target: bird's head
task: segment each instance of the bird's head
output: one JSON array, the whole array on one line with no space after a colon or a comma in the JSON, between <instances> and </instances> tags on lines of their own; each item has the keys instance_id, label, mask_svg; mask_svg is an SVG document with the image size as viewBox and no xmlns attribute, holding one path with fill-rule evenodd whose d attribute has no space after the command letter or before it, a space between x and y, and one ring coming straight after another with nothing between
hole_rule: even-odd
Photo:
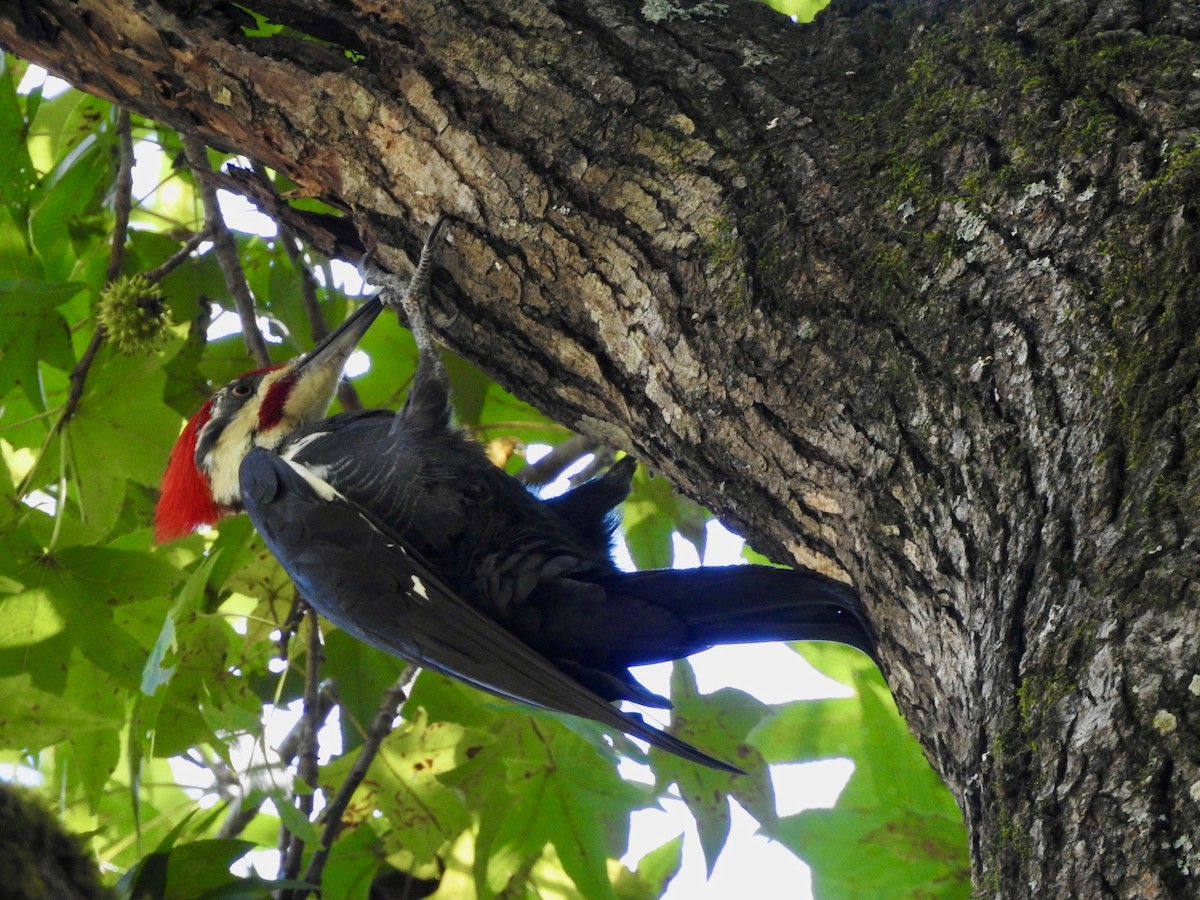
<instances>
[{"instance_id":1,"label":"bird's head","mask_svg":"<svg viewBox=\"0 0 1200 900\"><path fill-rule=\"evenodd\" d=\"M200 525L215 523L221 516L241 509L239 467L245 456L255 445L275 450L294 432L323 418L333 397L346 360L384 307L376 296L359 308L312 350L286 363L250 371L217 390L185 426L171 453L155 515L156 541L163 542L184 536Z\"/></svg>"}]
</instances>

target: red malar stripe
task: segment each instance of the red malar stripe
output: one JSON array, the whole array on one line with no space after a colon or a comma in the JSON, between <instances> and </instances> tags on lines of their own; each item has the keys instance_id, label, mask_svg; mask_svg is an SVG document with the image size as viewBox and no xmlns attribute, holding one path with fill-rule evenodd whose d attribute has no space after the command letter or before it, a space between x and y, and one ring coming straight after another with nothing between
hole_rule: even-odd
<instances>
[{"instance_id":1,"label":"red malar stripe","mask_svg":"<svg viewBox=\"0 0 1200 900\"><path fill-rule=\"evenodd\" d=\"M282 376L269 386L260 406L258 418L258 428L260 432L267 431L279 424L283 417L287 400L298 379L297 374L293 372ZM282 366L271 366L268 371Z\"/></svg>"}]
</instances>

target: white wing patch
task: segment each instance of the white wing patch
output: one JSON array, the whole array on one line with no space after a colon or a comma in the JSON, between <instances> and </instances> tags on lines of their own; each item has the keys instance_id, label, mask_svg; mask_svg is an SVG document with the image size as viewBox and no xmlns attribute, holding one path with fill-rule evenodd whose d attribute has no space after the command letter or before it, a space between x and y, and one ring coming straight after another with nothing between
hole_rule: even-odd
<instances>
[{"instance_id":1,"label":"white wing patch","mask_svg":"<svg viewBox=\"0 0 1200 900\"><path fill-rule=\"evenodd\" d=\"M326 472L325 467L309 467L295 461L287 456L283 456L284 461L299 475L303 478L320 498L328 502L338 499L342 500L346 499L335 488L323 479Z\"/></svg>"},{"instance_id":2,"label":"white wing patch","mask_svg":"<svg viewBox=\"0 0 1200 900\"><path fill-rule=\"evenodd\" d=\"M424 584L420 578L412 575L412 584L414 593L427 601L430 600Z\"/></svg>"},{"instance_id":3,"label":"white wing patch","mask_svg":"<svg viewBox=\"0 0 1200 900\"><path fill-rule=\"evenodd\" d=\"M304 449L311 443L319 439L327 436L328 432L315 432L307 435L291 444L285 449L281 455L284 460L290 462Z\"/></svg>"}]
</instances>

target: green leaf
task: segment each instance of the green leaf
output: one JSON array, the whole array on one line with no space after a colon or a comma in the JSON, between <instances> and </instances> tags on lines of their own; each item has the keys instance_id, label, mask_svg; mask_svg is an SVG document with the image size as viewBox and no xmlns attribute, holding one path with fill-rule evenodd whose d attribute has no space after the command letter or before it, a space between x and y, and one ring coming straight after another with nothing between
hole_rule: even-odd
<instances>
[{"instance_id":1,"label":"green leaf","mask_svg":"<svg viewBox=\"0 0 1200 900\"><path fill-rule=\"evenodd\" d=\"M458 766L441 774L441 781L475 800L480 817L474 852L476 884L481 897L543 884L564 872L587 898L613 896L606 862L625 851L630 811L653 802L644 788L623 781L610 763L611 751L601 749L550 714L535 716L512 704L481 700L479 693L441 676L422 672L403 711L410 719L418 708L428 711L429 722L453 721L469 725L459 746Z\"/></svg>"},{"instance_id":2,"label":"green leaf","mask_svg":"<svg viewBox=\"0 0 1200 900\"><path fill-rule=\"evenodd\" d=\"M176 845L168 854L165 900L190 900L206 896L209 892L230 886L242 880L230 874L229 867L256 846L252 842L239 840L208 839L189 842Z\"/></svg>"},{"instance_id":3,"label":"green leaf","mask_svg":"<svg viewBox=\"0 0 1200 900\"><path fill-rule=\"evenodd\" d=\"M176 667L164 667L163 662L168 652L176 649L176 637L174 621L169 614L164 620L162 631L146 661L142 674L141 691L148 696L152 696L159 686L167 684L173 675Z\"/></svg>"},{"instance_id":4,"label":"green leaf","mask_svg":"<svg viewBox=\"0 0 1200 900\"><path fill-rule=\"evenodd\" d=\"M564 869L584 897L595 898L615 897L607 872L609 834L605 832L603 816L598 814L605 805L618 802L624 788L610 768L604 767L613 780L609 785L597 784L587 775L600 773L599 757L586 744L561 732L544 743L544 736L535 731L533 739L520 742L525 753L507 757L506 783L512 796L496 822L494 831L480 829L480 850L486 847L486 859L477 859L477 872L482 868L484 885L497 892L505 887L512 872L521 868L522 863L537 859L548 844L553 844Z\"/></svg>"},{"instance_id":5,"label":"green leaf","mask_svg":"<svg viewBox=\"0 0 1200 900\"><path fill-rule=\"evenodd\" d=\"M571 433L531 405L515 397L470 364L453 354L447 353L443 356L451 383L455 406L460 422L466 426L482 441L512 436L519 444L544 443L559 443Z\"/></svg>"},{"instance_id":6,"label":"green leaf","mask_svg":"<svg viewBox=\"0 0 1200 900\"><path fill-rule=\"evenodd\" d=\"M71 654L68 665L68 679L62 698L85 712L111 722L111 727L95 731L73 732L64 747L56 750L55 757L59 775L55 782L63 784L79 781L90 812L98 810L106 787L120 760L120 740L119 729L125 718L128 693L104 672L93 665L77 650Z\"/></svg>"},{"instance_id":7,"label":"green leaf","mask_svg":"<svg viewBox=\"0 0 1200 900\"><path fill-rule=\"evenodd\" d=\"M13 574L32 591L37 591L51 602L58 615L72 625L68 636L93 662L128 686L137 688L145 658L145 648L132 635L114 621L114 608L149 595L156 595L170 587L176 576L174 570L142 554L101 547L68 547L50 554L43 554L38 548L28 548Z\"/></svg>"},{"instance_id":8,"label":"green leaf","mask_svg":"<svg viewBox=\"0 0 1200 900\"><path fill-rule=\"evenodd\" d=\"M906 812L887 809L840 808L811 810L781 820L770 836L792 849L812 867L814 896L834 900L881 896L900 898L967 898L971 896L970 873L961 821L919 816Z\"/></svg>"},{"instance_id":9,"label":"green leaf","mask_svg":"<svg viewBox=\"0 0 1200 900\"><path fill-rule=\"evenodd\" d=\"M151 697L158 688L169 683L175 672L176 666L167 667L163 665L168 653L178 649L175 619L180 610L194 609L202 603L204 589L212 571L224 554L215 548L191 575L181 591L176 602L164 617L162 627L143 669L141 684L142 693Z\"/></svg>"},{"instance_id":10,"label":"green leaf","mask_svg":"<svg viewBox=\"0 0 1200 900\"><path fill-rule=\"evenodd\" d=\"M699 695L691 665L685 661L677 661L673 667L671 683L672 715L671 733L721 759L728 759L748 774L737 776L693 764L659 750L651 751L652 764L660 789L674 781L695 820L710 876L729 834L731 818L728 796L733 795L761 822L768 823L774 820L774 794L765 762L758 752L745 743L746 736L767 713L768 707L741 691L726 688L709 695Z\"/></svg>"},{"instance_id":11,"label":"green leaf","mask_svg":"<svg viewBox=\"0 0 1200 900\"><path fill-rule=\"evenodd\" d=\"M870 678L870 673L878 673L878 667L862 652L844 645L831 642L800 642L792 645L797 652L816 669L827 677L844 685L852 688L864 677ZM882 682L882 675L877 681Z\"/></svg>"},{"instance_id":12,"label":"green leaf","mask_svg":"<svg viewBox=\"0 0 1200 900\"><path fill-rule=\"evenodd\" d=\"M415 710L422 709L427 712L430 721L452 722L475 727L477 731L485 733L491 730L498 717L497 710L504 708L498 704L481 702L486 696L458 681L430 670L422 670L410 690L408 699L403 708L403 713L406 719L417 714Z\"/></svg>"},{"instance_id":13,"label":"green leaf","mask_svg":"<svg viewBox=\"0 0 1200 900\"><path fill-rule=\"evenodd\" d=\"M807 23L812 22L816 15L829 4L829 0L763 0L770 6L779 12L792 18L799 23Z\"/></svg>"},{"instance_id":14,"label":"green leaf","mask_svg":"<svg viewBox=\"0 0 1200 900\"><path fill-rule=\"evenodd\" d=\"M71 277L85 255L100 253L100 241L107 233L107 217L103 210L104 195L110 182L115 157L110 153L112 136L98 129L88 132L60 157L35 191L30 209L30 235L33 248L44 264L47 277L63 279ZM98 102L89 98L80 104Z\"/></svg>"},{"instance_id":15,"label":"green leaf","mask_svg":"<svg viewBox=\"0 0 1200 900\"><path fill-rule=\"evenodd\" d=\"M27 143L28 131L26 118L16 91L17 79L6 58L0 65L4 66L0 76L0 203L5 207L23 207L27 205L29 192L36 179L36 170L29 155ZM28 103L36 108L37 98L28 98Z\"/></svg>"},{"instance_id":16,"label":"green leaf","mask_svg":"<svg viewBox=\"0 0 1200 900\"><path fill-rule=\"evenodd\" d=\"M68 454L80 508L80 518L91 525L98 535L107 535L115 523L129 482L157 488L180 425L177 415L156 398L161 397L165 376L158 360L152 357L131 358L101 350L89 376L77 413L67 424Z\"/></svg>"},{"instance_id":17,"label":"green leaf","mask_svg":"<svg viewBox=\"0 0 1200 900\"><path fill-rule=\"evenodd\" d=\"M34 407L40 411L45 409L38 364L43 361L68 372L75 364L67 322L56 308L87 286L76 283L50 283L22 280L0 281L0 397L19 386Z\"/></svg>"},{"instance_id":18,"label":"green leaf","mask_svg":"<svg viewBox=\"0 0 1200 900\"><path fill-rule=\"evenodd\" d=\"M303 881L282 879L267 879L253 875L248 877L231 877L228 882L198 895L198 900L260 900L264 898L280 896L286 888L305 888L315 892L319 887Z\"/></svg>"},{"instance_id":19,"label":"green leaf","mask_svg":"<svg viewBox=\"0 0 1200 900\"><path fill-rule=\"evenodd\" d=\"M43 99L37 108L32 131L37 132L37 139L31 142L31 151L38 168L45 171L50 169L91 137L104 130L112 104L99 98L75 89L69 89L50 99Z\"/></svg>"},{"instance_id":20,"label":"green leaf","mask_svg":"<svg viewBox=\"0 0 1200 900\"><path fill-rule=\"evenodd\" d=\"M82 602L99 602L110 608L169 595L182 579L177 569L151 554L108 547L78 546L63 548L50 554L48 561L64 592L72 594Z\"/></svg>"},{"instance_id":21,"label":"green leaf","mask_svg":"<svg viewBox=\"0 0 1200 900\"><path fill-rule=\"evenodd\" d=\"M665 479L652 476L644 466L639 466L635 474L630 495L622 506L622 530L633 561L639 569L667 568L673 564L673 537L676 533L693 544L700 559L704 558L707 536L707 524L713 517L709 512L674 489Z\"/></svg>"},{"instance_id":22,"label":"green leaf","mask_svg":"<svg viewBox=\"0 0 1200 900\"><path fill-rule=\"evenodd\" d=\"M366 730L370 728L381 696L396 680L405 666L404 662L365 644L340 630L333 630L325 636L323 673L337 684L340 709L340 724L344 753L360 746Z\"/></svg>"},{"instance_id":23,"label":"green leaf","mask_svg":"<svg viewBox=\"0 0 1200 900\"><path fill-rule=\"evenodd\" d=\"M655 900L664 894L670 881L678 874L682 866L683 835L682 834L644 855L638 864L636 872L631 872L626 869L622 871L614 885L617 896L621 900Z\"/></svg>"},{"instance_id":24,"label":"green leaf","mask_svg":"<svg viewBox=\"0 0 1200 900\"><path fill-rule=\"evenodd\" d=\"M312 847L321 843L321 835L315 826L310 820L295 804L294 800L278 790L272 790L267 793L272 799L281 820L286 830Z\"/></svg>"},{"instance_id":25,"label":"green leaf","mask_svg":"<svg viewBox=\"0 0 1200 900\"><path fill-rule=\"evenodd\" d=\"M870 734L863 734L861 700L856 697L799 701L778 707L772 716L765 718L749 737L749 741L772 763L802 762L834 757L858 757L871 754Z\"/></svg>"},{"instance_id":26,"label":"green leaf","mask_svg":"<svg viewBox=\"0 0 1200 900\"><path fill-rule=\"evenodd\" d=\"M120 722L87 712L58 696L33 687L31 678L26 674L0 680L0 746L24 749L32 751L54 744L75 733L115 727Z\"/></svg>"},{"instance_id":27,"label":"green leaf","mask_svg":"<svg viewBox=\"0 0 1200 900\"><path fill-rule=\"evenodd\" d=\"M818 668L855 688L856 697L794 703L756 729L751 739L771 759L847 756L855 762L855 771L833 810L809 810L774 824L764 822L764 830L811 864L817 896L839 898L881 895L901 897L965 897L970 895L966 837L960 814L949 793L928 764L921 749L909 733L877 669L857 652L805 645L802 653Z\"/></svg>"},{"instance_id":28,"label":"green leaf","mask_svg":"<svg viewBox=\"0 0 1200 900\"><path fill-rule=\"evenodd\" d=\"M323 896L345 900L368 900L373 879L381 864L383 855L380 840L368 823L357 827L344 827L331 849L322 879Z\"/></svg>"},{"instance_id":29,"label":"green leaf","mask_svg":"<svg viewBox=\"0 0 1200 900\"><path fill-rule=\"evenodd\" d=\"M386 738L372 763L368 779L355 795L350 817L356 824L367 810L379 809L392 824L392 837L409 852L417 864L431 861L471 825L470 815L457 793L443 782L439 776L456 768L465 758L465 747L473 743L463 726L445 722L430 723L424 710L417 710L416 714ZM328 791L333 791L354 762L352 754L323 769L321 777Z\"/></svg>"},{"instance_id":30,"label":"green leaf","mask_svg":"<svg viewBox=\"0 0 1200 900\"><path fill-rule=\"evenodd\" d=\"M0 600L0 648L6 648L32 645L61 633L66 627L66 620L45 590L39 589L24 591Z\"/></svg>"},{"instance_id":31,"label":"green leaf","mask_svg":"<svg viewBox=\"0 0 1200 900\"><path fill-rule=\"evenodd\" d=\"M158 712L151 718L155 731L154 752L166 756L184 752L192 742L211 737L216 729L234 732L257 732L262 706L246 677L231 677L234 660L233 647L241 645L241 639L219 612L209 613L203 611L207 603L208 581L221 562L223 554L206 557L188 580L171 610L175 625L178 649L174 675L168 683L160 687L149 710ZM218 750L224 745L217 739Z\"/></svg>"},{"instance_id":32,"label":"green leaf","mask_svg":"<svg viewBox=\"0 0 1200 900\"><path fill-rule=\"evenodd\" d=\"M669 568L673 562L673 545L674 521L664 508L670 506L670 486L665 480L652 478L644 466L639 466L633 480L631 493L622 506L622 532L633 562L639 570Z\"/></svg>"}]
</instances>

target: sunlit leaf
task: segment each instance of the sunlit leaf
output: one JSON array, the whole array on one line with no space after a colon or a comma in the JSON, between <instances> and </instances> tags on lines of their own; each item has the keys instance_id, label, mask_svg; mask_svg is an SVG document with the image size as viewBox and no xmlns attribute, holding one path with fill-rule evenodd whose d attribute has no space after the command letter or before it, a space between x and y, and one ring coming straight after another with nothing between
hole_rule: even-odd
<instances>
[{"instance_id":1,"label":"sunlit leaf","mask_svg":"<svg viewBox=\"0 0 1200 900\"><path fill-rule=\"evenodd\" d=\"M675 781L684 801L695 818L709 873L728 838L731 820L729 797L734 796L761 821L770 821L774 815L774 796L765 763L757 751L745 744L746 736L768 711L767 707L743 692L728 687L709 695L699 694L691 666L683 661L674 664L671 682L672 713L671 732L715 757L730 762L747 773L737 776L689 763L661 751L652 751L653 767L660 787Z\"/></svg>"},{"instance_id":2,"label":"sunlit leaf","mask_svg":"<svg viewBox=\"0 0 1200 900\"><path fill-rule=\"evenodd\" d=\"M59 696L42 691L32 686L32 680L26 675L0 679L0 746L34 750L54 744L75 733L114 727L114 720L88 713Z\"/></svg>"},{"instance_id":3,"label":"sunlit leaf","mask_svg":"<svg viewBox=\"0 0 1200 900\"><path fill-rule=\"evenodd\" d=\"M654 900L664 893L669 883L680 871L683 859L683 835L679 835L644 855L638 864L636 872L622 871L615 881L614 886L617 897L621 900Z\"/></svg>"},{"instance_id":4,"label":"sunlit leaf","mask_svg":"<svg viewBox=\"0 0 1200 900\"><path fill-rule=\"evenodd\" d=\"M7 648L32 645L61 633L66 628L66 621L46 591L38 588L31 591L25 591L0 599L0 648Z\"/></svg>"},{"instance_id":5,"label":"sunlit leaf","mask_svg":"<svg viewBox=\"0 0 1200 900\"><path fill-rule=\"evenodd\" d=\"M379 809L392 824L392 835L410 854L417 864L431 861L471 824L470 816L460 797L442 782L440 776L457 767L461 760L464 741L464 727L443 722L429 723L423 711L392 733L385 740L355 801L360 806ZM331 787L335 786L345 766L327 767L323 776L333 780Z\"/></svg>"},{"instance_id":6,"label":"sunlit leaf","mask_svg":"<svg viewBox=\"0 0 1200 900\"><path fill-rule=\"evenodd\" d=\"M819 12L828 5L829 0L763 0L769 5L783 14L793 17L799 22L804 23L811 22Z\"/></svg>"},{"instance_id":7,"label":"sunlit leaf","mask_svg":"<svg viewBox=\"0 0 1200 900\"><path fill-rule=\"evenodd\" d=\"M854 697L793 704L755 730L752 740L774 759L786 744L808 756L846 756L855 761L855 771L833 810L810 810L772 824L765 823L766 831L811 864L818 897L846 898L876 895L953 898L971 895L964 825L956 805L928 764L921 749L904 724L877 670L860 654L835 648L805 646L802 652L818 668L857 689Z\"/></svg>"},{"instance_id":8,"label":"sunlit leaf","mask_svg":"<svg viewBox=\"0 0 1200 900\"><path fill-rule=\"evenodd\" d=\"M65 279L71 277L82 257L93 254L103 245L99 242L106 236L107 222L102 203L112 175L114 158L110 151L112 136L100 129L81 130L78 141L64 143L54 164L35 191L30 208L29 231L34 250L42 260L48 277ZM79 103L77 109L99 103L90 99ZM98 110L96 124L104 114ZM81 252L81 247L90 247L89 251Z\"/></svg>"}]
</instances>

